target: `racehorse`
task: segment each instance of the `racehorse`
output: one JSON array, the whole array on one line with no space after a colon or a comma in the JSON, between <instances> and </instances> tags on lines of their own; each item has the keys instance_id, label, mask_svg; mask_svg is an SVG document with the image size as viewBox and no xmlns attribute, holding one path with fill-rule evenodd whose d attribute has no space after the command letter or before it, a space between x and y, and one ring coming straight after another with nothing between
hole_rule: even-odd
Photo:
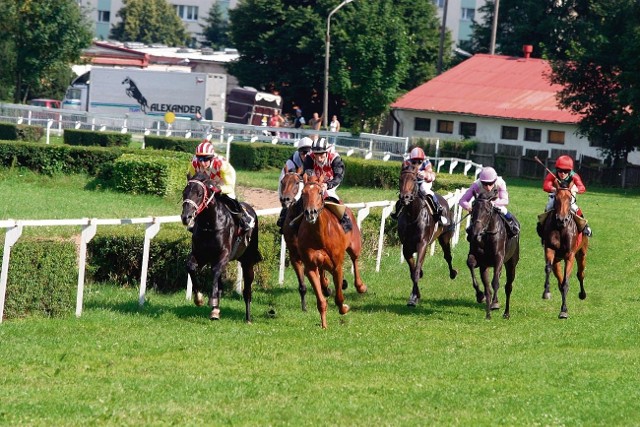
<instances>
[{"instance_id":1,"label":"racehorse","mask_svg":"<svg viewBox=\"0 0 640 427\"><path fill-rule=\"evenodd\" d=\"M126 94L130 97L135 99L140 106L143 113L145 113L148 107L148 103L146 99L138 88L135 82L128 77L126 77L122 82L123 85L129 85L125 90Z\"/></svg>"},{"instance_id":2,"label":"racehorse","mask_svg":"<svg viewBox=\"0 0 640 427\"><path fill-rule=\"evenodd\" d=\"M452 227L442 227L429 212L425 201L419 194L419 186L417 182L417 168L408 163L401 171L399 183L399 198L403 206L398 219L398 233L402 246L403 255L408 264L413 285L411 294L407 303L408 306L416 306L420 299L421 295L418 283L423 274L422 267L428 247L437 238L443 250L444 258L447 262L451 279L455 279L457 272L452 265L451 240L454 231ZM441 195L435 194L444 210L443 214L449 221L452 225L452 213L446 200ZM413 258L416 253L418 258Z\"/></svg>"},{"instance_id":3,"label":"racehorse","mask_svg":"<svg viewBox=\"0 0 640 427\"><path fill-rule=\"evenodd\" d=\"M510 319L510 298L520 253L519 242L519 233L509 239L507 235L506 226L498 211L493 207L492 201L496 196L495 191L482 191L476 197L472 205L471 218L472 223L468 231L469 235L470 248L467 260L467 265L471 273L472 283L476 293L477 303L486 302L486 319L491 319L491 310L495 310L500 308L497 295L502 267L506 267L506 276L505 292L506 300L503 318ZM480 291L475 274L475 270L478 266L480 270L480 274L484 287L484 292ZM493 279L489 280L489 267L493 267Z\"/></svg>"},{"instance_id":4,"label":"racehorse","mask_svg":"<svg viewBox=\"0 0 640 427\"><path fill-rule=\"evenodd\" d=\"M183 199L181 221L192 233L192 248L186 264L187 270L193 284L194 292L194 302L198 307L204 304L201 286L196 273L198 269L210 264L213 272L212 288L209 298L209 304L211 308L210 319L217 320L221 317L219 304L222 292L222 274L228 263L234 259L241 263L243 278L243 296L245 304L245 319L247 323L251 322L252 283L254 279L254 265L262 259L258 246L258 218L252 207L244 202L240 204L254 219L255 226L248 232L251 236L244 236L239 233L239 228L228 209L219 199L220 192L206 174L198 174L188 182L183 192Z\"/></svg>"},{"instance_id":5,"label":"racehorse","mask_svg":"<svg viewBox=\"0 0 640 427\"><path fill-rule=\"evenodd\" d=\"M545 269L545 289L542 297L547 300L550 296L549 287L549 277L552 269L558 282L558 287L562 297L562 303L559 318L564 319L568 317L566 298L569 288L569 279L575 262L577 259L577 275L580 285L579 299L584 300L587 296L584 287L584 273L586 266L586 257L588 248L589 238L579 231L571 207L573 195L569 189L562 187L556 182L556 188L553 211L549 212L544 222L543 233L544 247L546 264ZM561 261L564 261L564 270L562 266Z\"/></svg>"},{"instance_id":6,"label":"racehorse","mask_svg":"<svg viewBox=\"0 0 640 427\"><path fill-rule=\"evenodd\" d=\"M343 265L345 250L351 257L354 269L354 284L357 292L362 293L366 292L367 288L361 278L357 260L361 251L361 235L353 214L349 208L345 210L351 221L351 230L345 231L339 218L327 207L322 189L323 177L309 176L305 174L302 179L304 184L301 197L304 220L300 223L297 236L299 254L304 266L305 274L312 285L317 299L317 306L321 319L321 327L326 330L327 326L326 314L327 306L323 288L322 275L325 270L332 274L335 290L335 302L338 307L340 314L345 315L349 310L349 306L344 303L343 287L345 283L343 272Z\"/></svg>"}]
</instances>

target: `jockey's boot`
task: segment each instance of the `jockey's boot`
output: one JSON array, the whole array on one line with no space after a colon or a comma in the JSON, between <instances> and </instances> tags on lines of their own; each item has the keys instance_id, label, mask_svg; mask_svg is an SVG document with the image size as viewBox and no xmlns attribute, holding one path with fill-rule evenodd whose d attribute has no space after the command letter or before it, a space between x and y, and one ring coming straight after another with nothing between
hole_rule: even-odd
<instances>
[{"instance_id":1,"label":"jockey's boot","mask_svg":"<svg viewBox=\"0 0 640 427\"><path fill-rule=\"evenodd\" d=\"M340 223L346 233L352 230L353 226L352 222L350 218L347 213L346 211L340 221Z\"/></svg>"},{"instance_id":2,"label":"jockey's boot","mask_svg":"<svg viewBox=\"0 0 640 427\"><path fill-rule=\"evenodd\" d=\"M508 237L512 237L518 234L520 230L520 227L514 216L509 212L507 212L504 216L506 220L507 230Z\"/></svg>"},{"instance_id":3,"label":"jockey's boot","mask_svg":"<svg viewBox=\"0 0 640 427\"><path fill-rule=\"evenodd\" d=\"M280 232L282 235L283 231L282 228L287 215L288 209L283 207L281 210L280 215L277 221L277 226L280 227Z\"/></svg>"},{"instance_id":4,"label":"jockey's boot","mask_svg":"<svg viewBox=\"0 0 640 427\"><path fill-rule=\"evenodd\" d=\"M398 200L395 205L395 211L390 214L390 217L395 220L397 220L399 215L402 208L402 205L400 200Z\"/></svg>"},{"instance_id":5,"label":"jockey's boot","mask_svg":"<svg viewBox=\"0 0 640 427\"><path fill-rule=\"evenodd\" d=\"M592 236L592 231L589 225L587 224L582 231L585 236L590 237Z\"/></svg>"},{"instance_id":6,"label":"jockey's boot","mask_svg":"<svg viewBox=\"0 0 640 427\"><path fill-rule=\"evenodd\" d=\"M431 195L432 200L435 207L434 219L439 222L443 225L447 225L448 223L448 219L442 214L444 214L444 210L435 194Z\"/></svg>"}]
</instances>

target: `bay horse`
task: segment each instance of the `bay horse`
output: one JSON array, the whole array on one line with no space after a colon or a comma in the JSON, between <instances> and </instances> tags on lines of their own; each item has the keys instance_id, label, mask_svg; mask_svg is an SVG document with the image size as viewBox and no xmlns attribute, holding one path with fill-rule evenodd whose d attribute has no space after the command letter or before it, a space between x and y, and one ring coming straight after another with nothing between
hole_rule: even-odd
<instances>
[{"instance_id":1,"label":"bay horse","mask_svg":"<svg viewBox=\"0 0 640 427\"><path fill-rule=\"evenodd\" d=\"M198 174L189 181L184 189L181 218L182 222L192 233L192 247L186 265L188 273L192 281L194 290L194 302L198 307L204 304L201 285L196 273L199 268L210 265L213 273L212 287L209 299L211 309L210 320L220 319L220 300L222 293L222 274L229 262L235 260L241 263L243 278L243 297L245 304L245 322L251 323L252 284L254 279L254 265L263 259L258 248L258 218L253 208L244 202L240 204L254 220L254 227L248 232L250 236L241 235L231 213L221 200L219 190L206 174Z\"/></svg>"},{"instance_id":2,"label":"bay horse","mask_svg":"<svg viewBox=\"0 0 640 427\"><path fill-rule=\"evenodd\" d=\"M520 254L519 239L519 233L509 239L507 235L506 226L498 211L494 208L492 201L496 196L496 192L483 190L476 196L472 206L471 217L471 223L468 239L470 243L467 265L471 273L472 281L478 303L485 301L486 305L486 319L491 319L491 310L499 309L498 295L499 283L503 266L506 267L505 302L505 310L502 318L510 319L510 299ZM480 290L475 274L475 268L479 268L481 277L484 287L484 293ZM493 267L493 278L489 280L489 267Z\"/></svg>"},{"instance_id":3,"label":"bay horse","mask_svg":"<svg viewBox=\"0 0 640 427\"><path fill-rule=\"evenodd\" d=\"M584 300L587 295L584 288L584 281L589 238L579 231L571 207L573 195L568 188L560 187L557 180L555 184L556 190L553 211L549 212L545 220L543 228L543 235L545 258L545 288L543 298L548 299L550 295L549 288L549 277L552 270L558 282L558 287L562 297L562 303L559 318L563 319L568 318L566 299L569 288L569 279L575 262L577 261L577 275L580 285L579 299ZM561 262L564 261L564 269Z\"/></svg>"},{"instance_id":4,"label":"bay horse","mask_svg":"<svg viewBox=\"0 0 640 427\"><path fill-rule=\"evenodd\" d=\"M443 227L437 223L427 207L426 202L419 194L419 186L417 180L417 168L410 164L406 164L401 170L399 182L399 199L402 205L401 211L398 217L398 233L402 246L403 255L409 266L410 274L413 285L407 305L412 307L417 305L421 297L418 283L423 274L422 266L429 246L437 239L443 250L444 258L448 265L450 278L455 279L458 272L452 266L451 240L453 236L454 229L450 226ZM448 220L448 224L453 224L453 215L446 200L441 195L435 194L443 210L443 214Z\"/></svg>"},{"instance_id":5,"label":"bay horse","mask_svg":"<svg viewBox=\"0 0 640 427\"><path fill-rule=\"evenodd\" d=\"M350 209L346 208L345 212L350 218L352 225L351 230L345 231L342 226L341 221L326 205L322 187L323 181L322 177L304 175L303 180L302 199L303 220L300 224L297 235L299 255L304 265L304 272L313 287L321 320L321 327L326 330L327 326L326 317L327 305L322 277L325 271L332 275L335 291L335 302L341 315L346 314L350 308L344 302L343 288L345 283L343 269L343 264L345 252L351 257L354 269L354 285L358 293L363 293L367 291L367 287L361 277L357 261L361 252L361 234L354 216Z\"/></svg>"}]
</instances>

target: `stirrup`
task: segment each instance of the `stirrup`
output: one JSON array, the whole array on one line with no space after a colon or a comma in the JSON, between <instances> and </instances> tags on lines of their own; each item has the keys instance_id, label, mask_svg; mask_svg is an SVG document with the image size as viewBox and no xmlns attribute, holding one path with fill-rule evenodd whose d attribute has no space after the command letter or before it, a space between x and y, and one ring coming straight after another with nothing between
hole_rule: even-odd
<instances>
[{"instance_id":1,"label":"stirrup","mask_svg":"<svg viewBox=\"0 0 640 427\"><path fill-rule=\"evenodd\" d=\"M582 231L584 235L588 237L592 237L592 231L588 224L586 225Z\"/></svg>"}]
</instances>

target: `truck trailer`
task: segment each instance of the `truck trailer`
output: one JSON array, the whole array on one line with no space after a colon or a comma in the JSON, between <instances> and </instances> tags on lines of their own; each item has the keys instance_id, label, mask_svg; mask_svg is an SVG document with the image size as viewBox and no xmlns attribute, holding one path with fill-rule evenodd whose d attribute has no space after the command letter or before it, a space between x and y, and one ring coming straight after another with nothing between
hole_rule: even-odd
<instances>
[{"instance_id":1,"label":"truck trailer","mask_svg":"<svg viewBox=\"0 0 640 427\"><path fill-rule=\"evenodd\" d=\"M282 108L282 98L278 95L264 92L260 92L253 88L247 87L237 87L232 89L228 96L227 103L227 122L254 125L259 126L261 125L266 126L269 118L275 111L281 112Z\"/></svg>"},{"instance_id":2,"label":"truck trailer","mask_svg":"<svg viewBox=\"0 0 640 427\"><path fill-rule=\"evenodd\" d=\"M63 101L62 108L79 110L97 114L163 116L168 112L174 113L177 118L182 118L224 121L227 78L224 74L169 71L160 71L140 69L93 67L90 71L76 78L68 88Z\"/></svg>"}]
</instances>

